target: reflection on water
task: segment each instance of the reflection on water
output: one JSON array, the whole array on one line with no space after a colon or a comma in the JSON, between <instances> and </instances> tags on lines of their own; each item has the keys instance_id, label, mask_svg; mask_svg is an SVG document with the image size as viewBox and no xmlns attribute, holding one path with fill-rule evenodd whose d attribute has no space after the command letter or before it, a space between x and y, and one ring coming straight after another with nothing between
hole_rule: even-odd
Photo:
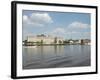
<instances>
[{"instance_id":1,"label":"reflection on water","mask_svg":"<svg viewBox=\"0 0 100 80\"><path fill-rule=\"evenodd\" d=\"M62 46L64 45L61 45L57 46L25 46L27 47L23 46L23 69L29 69L44 68L49 68L64 67L73 67L86 66L90 66L90 46L88 45L70 45Z\"/></svg>"}]
</instances>

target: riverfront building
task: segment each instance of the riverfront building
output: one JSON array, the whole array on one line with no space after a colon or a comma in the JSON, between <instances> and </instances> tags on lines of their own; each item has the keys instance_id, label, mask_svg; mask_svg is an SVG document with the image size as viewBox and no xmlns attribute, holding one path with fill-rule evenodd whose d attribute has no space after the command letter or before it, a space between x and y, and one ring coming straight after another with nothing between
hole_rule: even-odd
<instances>
[{"instance_id":1,"label":"riverfront building","mask_svg":"<svg viewBox=\"0 0 100 80\"><path fill-rule=\"evenodd\" d=\"M35 45L37 43L48 44L62 44L63 42L63 38L59 37L55 37L48 35L50 36L42 35L38 35L36 36L27 36L27 42L31 42L32 44L32 41Z\"/></svg>"},{"instance_id":2,"label":"riverfront building","mask_svg":"<svg viewBox=\"0 0 100 80\"><path fill-rule=\"evenodd\" d=\"M60 37L54 37L50 35L46 35L42 34L41 35L37 35L33 36L35 35L27 36L26 40L23 41L23 45L27 45L25 46L29 45L27 46L36 45L53 45L57 44L57 45L61 44L66 45L67 44L76 45L74 44L78 45L76 44L83 45L90 45L90 41L91 42L89 39L85 39L73 40L72 39L66 40Z\"/></svg>"}]
</instances>

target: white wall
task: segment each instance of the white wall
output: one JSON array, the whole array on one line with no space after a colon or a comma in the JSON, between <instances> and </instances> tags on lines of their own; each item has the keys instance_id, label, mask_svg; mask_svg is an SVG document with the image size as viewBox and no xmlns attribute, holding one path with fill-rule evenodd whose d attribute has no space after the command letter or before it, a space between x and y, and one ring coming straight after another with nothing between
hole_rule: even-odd
<instances>
[{"instance_id":1,"label":"white wall","mask_svg":"<svg viewBox=\"0 0 100 80\"><path fill-rule=\"evenodd\" d=\"M10 70L11 60L10 62L11 58L11 40L10 42L11 38L11 19L10 8L10 4L11 0L0 0L0 80L11 80L10 75ZM28 80L42 80L40 79L45 80L57 80L55 79L60 80L100 80L100 73L99 74L83 75L71 76L55 77L43 78L27 79ZM45 2L57 3L72 4L76 4L91 5L99 5L100 8L100 0L30 0L32 1L36 1L40 2L38 1ZM100 61L100 54L98 54L99 59L98 61ZM98 16L99 20L100 22L100 16ZM99 35L100 34L100 30L98 27L99 31ZM100 48L99 51L98 53L100 52ZM100 25L100 24L98 25L99 27ZM100 42L98 43L99 45L100 43ZM100 15L100 10L99 13ZM100 36L99 39L100 41ZM99 66L100 68L100 63ZM27 0L23 0L25 1ZM100 47L100 45L98 46ZM100 71L100 69L98 70Z\"/></svg>"}]
</instances>

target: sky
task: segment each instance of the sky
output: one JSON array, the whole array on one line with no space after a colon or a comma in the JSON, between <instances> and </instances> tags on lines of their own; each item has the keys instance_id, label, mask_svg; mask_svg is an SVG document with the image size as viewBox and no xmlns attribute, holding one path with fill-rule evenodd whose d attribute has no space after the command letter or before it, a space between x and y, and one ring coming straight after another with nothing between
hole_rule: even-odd
<instances>
[{"instance_id":1,"label":"sky","mask_svg":"<svg viewBox=\"0 0 100 80\"><path fill-rule=\"evenodd\" d=\"M83 13L75 12L77 13L73 12L54 12L48 11L50 12L45 11L41 11L27 10L23 10L22 17L23 17L22 20L22 30L23 40L27 39L26 38L26 36L31 35L38 35L42 34L54 36L61 37L65 39L90 39L91 25L91 17L90 13Z\"/></svg>"}]
</instances>

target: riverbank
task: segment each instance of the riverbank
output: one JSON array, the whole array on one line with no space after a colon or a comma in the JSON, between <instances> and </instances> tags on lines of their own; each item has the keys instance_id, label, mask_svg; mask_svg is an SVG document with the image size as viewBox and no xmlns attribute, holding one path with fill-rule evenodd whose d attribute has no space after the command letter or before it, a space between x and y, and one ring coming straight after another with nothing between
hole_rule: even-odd
<instances>
[{"instance_id":1,"label":"riverbank","mask_svg":"<svg viewBox=\"0 0 100 80\"><path fill-rule=\"evenodd\" d=\"M38 45L34 44L36 45L32 44L31 45L27 44L28 45L23 44L23 46L56 46L69 45L91 45L89 44L36 44Z\"/></svg>"}]
</instances>

